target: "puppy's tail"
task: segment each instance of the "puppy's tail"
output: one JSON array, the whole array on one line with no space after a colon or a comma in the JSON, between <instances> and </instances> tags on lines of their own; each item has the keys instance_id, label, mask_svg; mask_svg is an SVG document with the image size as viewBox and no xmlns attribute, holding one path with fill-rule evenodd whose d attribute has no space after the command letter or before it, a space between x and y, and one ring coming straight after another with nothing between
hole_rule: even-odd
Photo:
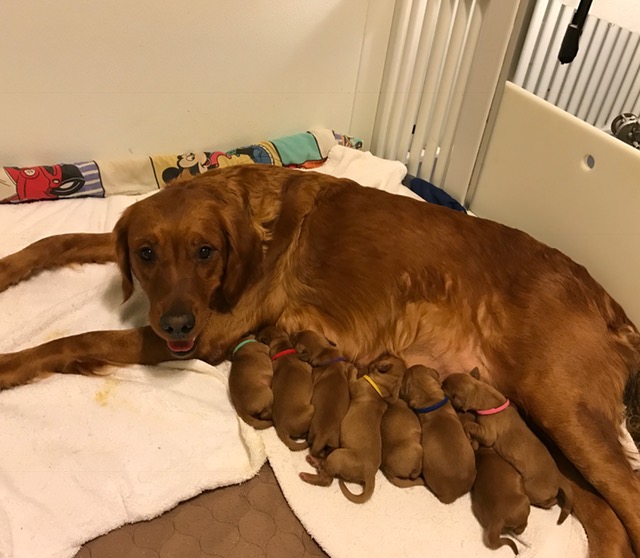
<instances>
[{"instance_id":1,"label":"puppy's tail","mask_svg":"<svg viewBox=\"0 0 640 558\"><path fill-rule=\"evenodd\" d=\"M243 421L256 429L260 430L268 428L273 426L273 421L259 418L244 412L238 412L238 414Z\"/></svg>"},{"instance_id":2,"label":"puppy's tail","mask_svg":"<svg viewBox=\"0 0 640 558\"><path fill-rule=\"evenodd\" d=\"M558 525L562 524L571 513L573 508L574 494L571 486L562 474L561 477L558 495L558 502L561 508L561 512L557 522Z\"/></svg>"},{"instance_id":3,"label":"puppy's tail","mask_svg":"<svg viewBox=\"0 0 640 558\"><path fill-rule=\"evenodd\" d=\"M501 536L502 530L502 525L494 523L494 524L489 525L485 532L485 543L488 548L495 550L505 545L509 546L516 555L519 553L518 549L514 541L509 538Z\"/></svg>"},{"instance_id":4,"label":"puppy's tail","mask_svg":"<svg viewBox=\"0 0 640 558\"><path fill-rule=\"evenodd\" d=\"M363 490L361 494L355 494L350 491L347 487L343 480L344 479L339 479L339 485L342 492L345 497L349 500L354 503L364 503L370 499L373 493L375 485L375 477L373 477L364 480L363 485Z\"/></svg>"},{"instance_id":5,"label":"puppy's tail","mask_svg":"<svg viewBox=\"0 0 640 558\"><path fill-rule=\"evenodd\" d=\"M289 433L281 427L276 426L276 432L278 436L285 445L292 451L301 451L308 448L309 444L307 440L295 441Z\"/></svg>"}]
</instances>

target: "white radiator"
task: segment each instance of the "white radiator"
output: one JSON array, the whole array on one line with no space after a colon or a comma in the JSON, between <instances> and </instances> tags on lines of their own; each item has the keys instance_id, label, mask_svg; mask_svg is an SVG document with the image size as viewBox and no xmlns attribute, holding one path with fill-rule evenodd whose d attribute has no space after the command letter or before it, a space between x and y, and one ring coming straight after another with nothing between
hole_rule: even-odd
<instances>
[{"instance_id":1,"label":"white radiator","mask_svg":"<svg viewBox=\"0 0 640 558\"><path fill-rule=\"evenodd\" d=\"M574 8L568 7L558 0L537 0L513 81L518 85L596 127L608 131L614 117L624 112L630 112L637 115L640 111L640 35L591 15L587 19L580 41L580 47L574 62L562 66L556 58L566 29L573 16Z\"/></svg>"},{"instance_id":2,"label":"white radiator","mask_svg":"<svg viewBox=\"0 0 640 558\"><path fill-rule=\"evenodd\" d=\"M463 199L469 184L500 73L520 2L515 0L508 2L489 0L396 0L391 33L372 138L372 152L381 157L398 160L406 164L410 174L427 180L443 188L459 200Z\"/></svg>"}]
</instances>

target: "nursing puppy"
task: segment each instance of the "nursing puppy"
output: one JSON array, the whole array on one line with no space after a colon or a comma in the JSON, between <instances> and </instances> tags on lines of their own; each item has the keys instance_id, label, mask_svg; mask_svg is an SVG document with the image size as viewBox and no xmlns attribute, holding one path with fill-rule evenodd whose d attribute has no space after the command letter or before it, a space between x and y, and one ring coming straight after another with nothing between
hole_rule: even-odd
<instances>
[{"instance_id":1,"label":"nursing puppy","mask_svg":"<svg viewBox=\"0 0 640 558\"><path fill-rule=\"evenodd\" d=\"M268 346L257 341L253 335L239 340L230 353L231 366L229 376L229 389L231 401L239 416L248 424L257 429L264 429L273 425L271 418L273 395L271 388L273 369Z\"/></svg>"},{"instance_id":2,"label":"nursing puppy","mask_svg":"<svg viewBox=\"0 0 640 558\"><path fill-rule=\"evenodd\" d=\"M530 511L530 505L529 500L525 493L523 479L516 469L501 457L491 448L480 446L476 452L476 479L471 491L472 512L485 529L484 540L486 546L495 550L507 544L518 555L517 545L511 539L500 536L506 532L521 534L526 528Z\"/></svg>"},{"instance_id":3,"label":"nursing puppy","mask_svg":"<svg viewBox=\"0 0 640 558\"><path fill-rule=\"evenodd\" d=\"M368 366L368 373L359 378L354 378L349 381L350 403L349 408L341 426L340 447L330 453L326 459L319 459L309 455L306 460L317 469L316 473L300 473L301 479L311 484L326 486L330 485L334 477L339 477L340 489L347 499L355 503L363 503L371 498L375 485L375 476L381 464L382 446L380 427L383 415L389 405L397 401L404 367L393 366L387 359L381 358ZM361 494L354 494L345 486L344 481L362 484L363 490Z\"/></svg>"},{"instance_id":4,"label":"nursing puppy","mask_svg":"<svg viewBox=\"0 0 640 558\"><path fill-rule=\"evenodd\" d=\"M295 451L306 449L309 445L307 440L297 442L292 439L306 436L314 411L311 400L313 386L310 365L300 359L287 334L277 326L268 326L259 332L258 339L269 346L273 369L272 391L273 393L272 418L277 435L290 450Z\"/></svg>"},{"instance_id":5,"label":"nursing puppy","mask_svg":"<svg viewBox=\"0 0 640 558\"><path fill-rule=\"evenodd\" d=\"M427 486L442 503L450 503L470 491L476 476L474 451L455 411L442 389L437 371L420 365L415 365L406 370L399 396L406 401L411 409L417 413L421 424L422 440L422 475Z\"/></svg>"},{"instance_id":6,"label":"nursing puppy","mask_svg":"<svg viewBox=\"0 0 640 558\"><path fill-rule=\"evenodd\" d=\"M421 424L416 414L408 406L404 400L398 399L394 404L390 405L383 416L381 425L382 445L382 462L380 468L388 480L394 485L402 488L414 486L424 486L424 481L421 476L423 456Z\"/></svg>"},{"instance_id":7,"label":"nursing puppy","mask_svg":"<svg viewBox=\"0 0 640 558\"><path fill-rule=\"evenodd\" d=\"M457 373L447 377L443 383L444 390L450 398L455 408L464 411L473 411L477 416L476 422L466 422L465 428L469 434L483 446L491 447L517 470L523 478L525 491L532 505L549 508L558 502L558 495L561 495L561 512L558 523L562 523L571 511L573 503L573 491L565 478L560 473L548 450L527 426L516 410L499 391L479 379L479 372L475 369L469 374Z\"/></svg>"},{"instance_id":8,"label":"nursing puppy","mask_svg":"<svg viewBox=\"0 0 640 558\"><path fill-rule=\"evenodd\" d=\"M318 457L340 446L340 429L342 421L349 407L349 378L353 379L357 371L355 367L345 359L337 348L323 336L311 330L306 330L292 335L292 341L296 349L312 367L313 389L311 403L315 409L309 428L308 438L311 456Z\"/></svg>"}]
</instances>

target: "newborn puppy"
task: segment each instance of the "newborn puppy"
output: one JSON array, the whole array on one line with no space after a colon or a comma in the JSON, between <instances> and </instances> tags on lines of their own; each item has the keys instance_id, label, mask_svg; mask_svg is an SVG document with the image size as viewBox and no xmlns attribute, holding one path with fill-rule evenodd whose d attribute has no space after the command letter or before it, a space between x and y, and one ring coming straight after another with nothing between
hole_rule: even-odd
<instances>
[{"instance_id":1,"label":"newborn puppy","mask_svg":"<svg viewBox=\"0 0 640 558\"><path fill-rule=\"evenodd\" d=\"M482 445L491 447L517 470L523 478L525 491L532 505L549 508L557 502L560 494L562 510L558 522L562 523L571 511L573 503L573 491L566 479L562 476L548 450L527 426L516 410L500 392L491 386L479 380L479 372L475 369L469 374L452 374L444 380L443 387L455 407L462 411L473 411L477 416L475 423L469 422L464 425L468 433Z\"/></svg>"},{"instance_id":2,"label":"newborn puppy","mask_svg":"<svg viewBox=\"0 0 640 558\"><path fill-rule=\"evenodd\" d=\"M437 371L421 365L414 365L406 371L400 392L400 396L418 416L421 424L422 439L422 475L427 486L442 503L450 503L470 491L476 475L474 450L455 411L442 390Z\"/></svg>"},{"instance_id":3,"label":"newborn puppy","mask_svg":"<svg viewBox=\"0 0 640 558\"><path fill-rule=\"evenodd\" d=\"M285 445L294 452L305 449L309 446L307 441L296 442L292 438L301 438L307 434L314 411L311 400L313 386L310 365L300 359L289 338L285 331L275 326L268 326L259 332L258 339L269 346L273 370L272 390L273 394L272 418L276 432Z\"/></svg>"},{"instance_id":4,"label":"newborn puppy","mask_svg":"<svg viewBox=\"0 0 640 558\"><path fill-rule=\"evenodd\" d=\"M357 373L355 367L344 358L336 347L329 342L325 337L311 330L305 330L292 336L292 341L299 354L312 366L313 390L311 401L315 411L310 424L307 438L310 444L310 452L312 456L318 457L340 446L340 429L342 421L347 412L350 400L349 393L349 378Z\"/></svg>"},{"instance_id":5,"label":"newborn puppy","mask_svg":"<svg viewBox=\"0 0 640 558\"><path fill-rule=\"evenodd\" d=\"M476 452L476 479L471 491L472 511L480 523L485 529L485 545L494 550L506 545L510 546L514 553L518 555L518 550L514 541L501 535L506 531L510 531L516 534L520 534L526 529L530 508L529 500L525 493L522 476L506 461L490 448L480 446Z\"/></svg>"},{"instance_id":6,"label":"newborn puppy","mask_svg":"<svg viewBox=\"0 0 640 558\"><path fill-rule=\"evenodd\" d=\"M380 468L390 482L399 487L424 486L424 481L421 476L423 463L422 434L420 420L404 400L400 399L393 404L389 406L383 416L381 425L382 445L382 462Z\"/></svg>"},{"instance_id":7,"label":"newborn puppy","mask_svg":"<svg viewBox=\"0 0 640 558\"><path fill-rule=\"evenodd\" d=\"M349 381L350 404L341 426L340 447L330 453L326 459L321 460L309 455L306 460L318 470L315 474L300 472L300 477L307 483L325 486L330 485L334 477L339 477L340 490L353 503L364 503L372 496L375 484L375 476L381 464L382 444L380 428L383 415L389 404L396 402L405 366L393 366L391 359L380 358L368 367L368 373L359 378L353 377ZM350 492L343 481L359 483L364 487L362 493L357 495Z\"/></svg>"},{"instance_id":8,"label":"newborn puppy","mask_svg":"<svg viewBox=\"0 0 640 558\"><path fill-rule=\"evenodd\" d=\"M249 336L240 340L234 347L229 357L231 361L229 377L229 389L231 401L239 416L248 424L257 429L264 429L273 425L271 418L273 395L271 388L273 369L268 346L257 341L254 336Z\"/></svg>"}]
</instances>

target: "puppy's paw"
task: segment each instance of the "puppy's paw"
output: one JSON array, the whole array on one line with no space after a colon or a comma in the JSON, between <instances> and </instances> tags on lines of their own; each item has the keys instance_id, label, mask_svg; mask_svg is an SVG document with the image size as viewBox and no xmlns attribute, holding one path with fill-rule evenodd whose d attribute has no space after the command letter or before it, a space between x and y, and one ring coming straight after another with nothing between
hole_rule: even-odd
<instances>
[{"instance_id":1,"label":"puppy's paw","mask_svg":"<svg viewBox=\"0 0 640 558\"><path fill-rule=\"evenodd\" d=\"M313 467L317 470L321 468L322 464L322 459L321 459L310 454L306 456L306 461Z\"/></svg>"},{"instance_id":2,"label":"puppy's paw","mask_svg":"<svg viewBox=\"0 0 640 558\"><path fill-rule=\"evenodd\" d=\"M319 474L314 474L303 472L298 474L303 481L313 485L320 486L329 486L332 482L332 478L325 475Z\"/></svg>"}]
</instances>

